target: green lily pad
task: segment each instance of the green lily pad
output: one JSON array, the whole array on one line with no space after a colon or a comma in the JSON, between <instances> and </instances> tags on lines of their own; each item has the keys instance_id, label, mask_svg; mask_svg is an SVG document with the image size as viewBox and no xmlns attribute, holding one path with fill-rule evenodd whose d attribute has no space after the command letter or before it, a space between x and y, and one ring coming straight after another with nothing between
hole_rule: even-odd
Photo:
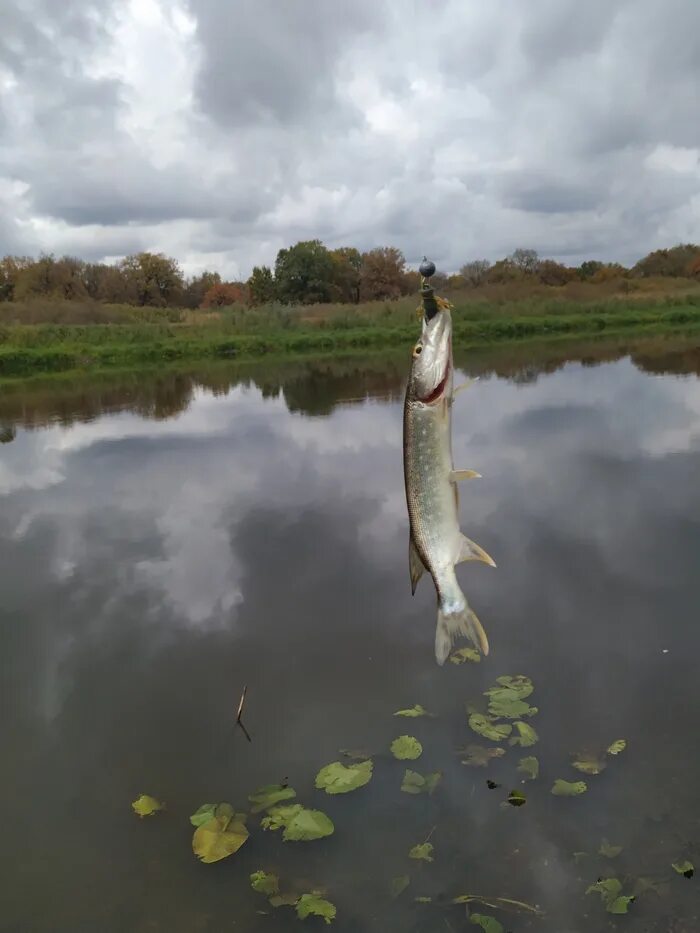
<instances>
[{"instance_id":1,"label":"green lily pad","mask_svg":"<svg viewBox=\"0 0 700 933\"><path fill-rule=\"evenodd\" d=\"M616 858L623 850L623 846L615 846L610 844L607 839L603 839L600 847L598 851L601 856L608 858Z\"/></svg>"},{"instance_id":2,"label":"green lily pad","mask_svg":"<svg viewBox=\"0 0 700 933\"><path fill-rule=\"evenodd\" d=\"M467 756L461 763L467 765L474 767L487 767L489 763L492 759L504 756L506 752L502 747L485 747L472 744L463 749L459 750L459 754L463 754Z\"/></svg>"},{"instance_id":3,"label":"green lily pad","mask_svg":"<svg viewBox=\"0 0 700 933\"><path fill-rule=\"evenodd\" d=\"M586 894L593 893L599 893L607 911L612 914L624 914L628 912L629 906L635 899L635 895L621 895L622 883L616 878L610 878L606 879L601 879L586 890Z\"/></svg>"},{"instance_id":4,"label":"green lily pad","mask_svg":"<svg viewBox=\"0 0 700 933\"><path fill-rule=\"evenodd\" d=\"M481 660L481 655L475 648L465 647L452 652L449 657L449 661L454 664L461 664L468 662L479 663Z\"/></svg>"},{"instance_id":5,"label":"green lily pad","mask_svg":"<svg viewBox=\"0 0 700 933\"><path fill-rule=\"evenodd\" d=\"M434 848L432 844L428 842L414 846L409 852L409 857L418 860L424 860L430 862L434 860L432 856L433 848Z\"/></svg>"},{"instance_id":6,"label":"green lily pad","mask_svg":"<svg viewBox=\"0 0 700 933\"><path fill-rule=\"evenodd\" d=\"M154 815L155 813L164 809L165 805L152 796L146 795L140 795L137 799L132 802L131 806L135 813L141 818Z\"/></svg>"},{"instance_id":7,"label":"green lily pad","mask_svg":"<svg viewBox=\"0 0 700 933\"><path fill-rule=\"evenodd\" d=\"M687 878L692 878L694 874L694 867L693 863L687 860L686 860L671 864L675 872Z\"/></svg>"},{"instance_id":8,"label":"green lily pad","mask_svg":"<svg viewBox=\"0 0 700 933\"><path fill-rule=\"evenodd\" d=\"M535 780L539 774L539 762L537 758L533 756L528 756L520 759L517 769L517 771L526 775L531 780Z\"/></svg>"},{"instance_id":9,"label":"green lily pad","mask_svg":"<svg viewBox=\"0 0 700 933\"><path fill-rule=\"evenodd\" d=\"M522 747L530 747L538 742L539 737L535 729L528 724L521 721L517 721L512 725L516 733L510 738L509 743L511 746L518 745Z\"/></svg>"},{"instance_id":10,"label":"green lily pad","mask_svg":"<svg viewBox=\"0 0 700 933\"><path fill-rule=\"evenodd\" d=\"M222 803L217 806L215 816L207 822L200 825L196 828L192 840L193 853L204 863L213 863L234 854L247 841L249 834L245 824L246 813L235 813L230 804Z\"/></svg>"},{"instance_id":11,"label":"green lily pad","mask_svg":"<svg viewBox=\"0 0 700 933\"><path fill-rule=\"evenodd\" d=\"M587 784L583 781L571 782L561 779L556 779L551 790L551 794L558 796L577 796L587 791Z\"/></svg>"},{"instance_id":12,"label":"green lily pad","mask_svg":"<svg viewBox=\"0 0 700 933\"><path fill-rule=\"evenodd\" d=\"M525 794L518 790L512 790L509 794L506 802L512 806L520 807L526 804L526 798Z\"/></svg>"},{"instance_id":13,"label":"green lily pad","mask_svg":"<svg viewBox=\"0 0 700 933\"><path fill-rule=\"evenodd\" d=\"M411 709L404 709L396 711L393 715L402 717L413 718L423 717L426 716L431 717L435 714L429 713L421 704L415 704Z\"/></svg>"},{"instance_id":14,"label":"green lily pad","mask_svg":"<svg viewBox=\"0 0 700 933\"><path fill-rule=\"evenodd\" d=\"M191 824L197 827L211 820L216 814L216 810L219 804L211 803L206 803L199 807L195 813L190 816L190 820Z\"/></svg>"},{"instance_id":15,"label":"green lily pad","mask_svg":"<svg viewBox=\"0 0 700 933\"><path fill-rule=\"evenodd\" d=\"M257 892L268 896L277 895L279 892L279 880L276 875L259 870L250 875L250 880L252 889Z\"/></svg>"},{"instance_id":16,"label":"green lily pad","mask_svg":"<svg viewBox=\"0 0 700 933\"><path fill-rule=\"evenodd\" d=\"M394 898L398 897L410 884L410 878L407 874L402 876L398 876L392 879L390 887L391 896Z\"/></svg>"},{"instance_id":17,"label":"green lily pad","mask_svg":"<svg viewBox=\"0 0 700 933\"><path fill-rule=\"evenodd\" d=\"M303 894L296 903L296 911L299 918L304 919L311 915L317 916L323 918L326 924L330 924L336 916L336 908L334 904L315 893Z\"/></svg>"},{"instance_id":18,"label":"green lily pad","mask_svg":"<svg viewBox=\"0 0 700 933\"><path fill-rule=\"evenodd\" d=\"M497 685L484 692L486 696L492 697L496 695L501 691L505 689L513 692L521 700L525 699L532 694L534 687L530 678L523 675L517 675L513 676L507 675L496 678Z\"/></svg>"},{"instance_id":19,"label":"green lily pad","mask_svg":"<svg viewBox=\"0 0 700 933\"><path fill-rule=\"evenodd\" d=\"M618 739L611 744L607 749L607 753L611 755L616 755L620 753L625 749L627 744L626 740L622 739Z\"/></svg>"},{"instance_id":20,"label":"green lily pad","mask_svg":"<svg viewBox=\"0 0 700 933\"><path fill-rule=\"evenodd\" d=\"M603 758L594 753L582 752L573 756L572 763L572 767L579 771L588 775L596 775L602 772L608 766Z\"/></svg>"},{"instance_id":21,"label":"green lily pad","mask_svg":"<svg viewBox=\"0 0 700 933\"><path fill-rule=\"evenodd\" d=\"M477 713L472 713L469 717L469 725L472 730L483 737L495 741L502 741L510 735L513 727L510 723L501 724L497 724L494 718L488 715Z\"/></svg>"},{"instance_id":22,"label":"green lily pad","mask_svg":"<svg viewBox=\"0 0 700 933\"><path fill-rule=\"evenodd\" d=\"M271 906L276 908L282 906L292 906L296 905L299 899L299 895L294 893L282 893L273 895L268 899Z\"/></svg>"},{"instance_id":23,"label":"green lily pad","mask_svg":"<svg viewBox=\"0 0 700 933\"><path fill-rule=\"evenodd\" d=\"M255 814L264 810L267 810L283 801L296 797L296 792L292 788L276 784L262 786L247 798L252 803L251 812Z\"/></svg>"},{"instance_id":24,"label":"green lily pad","mask_svg":"<svg viewBox=\"0 0 700 933\"><path fill-rule=\"evenodd\" d=\"M317 789L324 789L327 793L332 795L350 792L367 784L372 779L373 763L370 759L359 763L346 766L340 762L334 762L321 769L316 776L315 785Z\"/></svg>"},{"instance_id":25,"label":"green lily pad","mask_svg":"<svg viewBox=\"0 0 700 933\"><path fill-rule=\"evenodd\" d=\"M283 828L283 841L310 841L331 835L334 831L334 825L327 815L317 810L308 810L298 803L293 805L273 807L261 822L263 829L275 830Z\"/></svg>"},{"instance_id":26,"label":"green lily pad","mask_svg":"<svg viewBox=\"0 0 700 933\"><path fill-rule=\"evenodd\" d=\"M422 793L432 794L442 778L442 773L438 772L432 773L424 776L417 772L407 769L405 772L401 787L401 791L416 795Z\"/></svg>"},{"instance_id":27,"label":"green lily pad","mask_svg":"<svg viewBox=\"0 0 700 933\"><path fill-rule=\"evenodd\" d=\"M485 933L503 933L504 928L498 920L489 916L477 913L471 914L469 919L471 924L478 926L480 926Z\"/></svg>"},{"instance_id":28,"label":"green lily pad","mask_svg":"<svg viewBox=\"0 0 700 933\"><path fill-rule=\"evenodd\" d=\"M414 760L420 757L422 753L422 745L415 737L403 735L394 740L391 745L391 751L394 757L400 760Z\"/></svg>"},{"instance_id":29,"label":"green lily pad","mask_svg":"<svg viewBox=\"0 0 700 933\"><path fill-rule=\"evenodd\" d=\"M488 712L493 716L514 719L535 715L538 711L536 707L532 707L524 701L532 692L534 688L530 679L521 675L515 677L505 676L497 678L496 685L487 690L484 695L489 698Z\"/></svg>"}]
</instances>

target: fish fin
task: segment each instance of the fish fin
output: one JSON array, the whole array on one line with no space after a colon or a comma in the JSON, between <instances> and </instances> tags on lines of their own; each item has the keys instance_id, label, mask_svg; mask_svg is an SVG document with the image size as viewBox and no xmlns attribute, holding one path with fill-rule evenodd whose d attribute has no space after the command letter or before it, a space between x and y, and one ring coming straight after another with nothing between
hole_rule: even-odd
<instances>
[{"instance_id":1,"label":"fish fin","mask_svg":"<svg viewBox=\"0 0 700 933\"><path fill-rule=\"evenodd\" d=\"M412 591L412 595L414 595L419 581L425 569L424 565L417 550L414 542L412 536L409 536L409 565Z\"/></svg>"},{"instance_id":2,"label":"fish fin","mask_svg":"<svg viewBox=\"0 0 700 933\"><path fill-rule=\"evenodd\" d=\"M460 549L455 561L455 565L464 561L475 560L481 561L493 567L497 567L495 561L478 545L462 534L460 540Z\"/></svg>"},{"instance_id":3,"label":"fish fin","mask_svg":"<svg viewBox=\"0 0 700 933\"><path fill-rule=\"evenodd\" d=\"M463 480L475 478L481 478L481 474L472 470L452 470L449 475L450 482L455 483Z\"/></svg>"},{"instance_id":4,"label":"fish fin","mask_svg":"<svg viewBox=\"0 0 700 933\"><path fill-rule=\"evenodd\" d=\"M475 648L485 655L489 654L489 643L485 632L478 618L471 608L465 604L464 608L458 612L448 613L440 605L438 611L435 644L435 654L438 665L442 666L449 655L454 643L455 637L459 635L465 636L471 641Z\"/></svg>"},{"instance_id":5,"label":"fish fin","mask_svg":"<svg viewBox=\"0 0 700 933\"><path fill-rule=\"evenodd\" d=\"M471 387L474 383L478 381L479 377L475 377L475 378L467 381L459 385L453 389L452 396L453 400L457 395L457 394L467 388Z\"/></svg>"}]
</instances>

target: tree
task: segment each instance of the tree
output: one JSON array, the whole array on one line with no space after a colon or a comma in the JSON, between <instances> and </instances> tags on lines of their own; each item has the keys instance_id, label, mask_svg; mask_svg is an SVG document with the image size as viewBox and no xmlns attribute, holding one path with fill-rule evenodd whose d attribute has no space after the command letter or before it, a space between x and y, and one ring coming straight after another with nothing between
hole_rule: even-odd
<instances>
[{"instance_id":1,"label":"tree","mask_svg":"<svg viewBox=\"0 0 700 933\"><path fill-rule=\"evenodd\" d=\"M505 284L511 282L522 280L524 273L509 257L498 261L492 265L488 271L486 281L490 284Z\"/></svg>"},{"instance_id":2,"label":"tree","mask_svg":"<svg viewBox=\"0 0 700 933\"><path fill-rule=\"evenodd\" d=\"M539 260L537 252L532 249L525 249L519 248L514 251L509 258L514 265L525 274L531 275L536 273L538 268Z\"/></svg>"},{"instance_id":3,"label":"tree","mask_svg":"<svg viewBox=\"0 0 700 933\"><path fill-rule=\"evenodd\" d=\"M201 307L206 309L230 306L234 304L243 304L246 300L246 286L242 283L220 282L215 284L207 291L202 300Z\"/></svg>"},{"instance_id":4,"label":"tree","mask_svg":"<svg viewBox=\"0 0 700 933\"><path fill-rule=\"evenodd\" d=\"M287 249L282 249L278 253L275 265L275 280L277 296L281 301L288 303L314 303L330 301L332 296L334 263L330 251L318 240L302 241Z\"/></svg>"},{"instance_id":5,"label":"tree","mask_svg":"<svg viewBox=\"0 0 700 933\"><path fill-rule=\"evenodd\" d=\"M371 250L362 255L362 261L360 291L363 300L389 299L396 299L401 295L403 282L405 277L405 259L403 254L399 249L392 247L384 247Z\"/></svg>"},{"instance_id":6,"label":"tree","mask_svg":"<svg viewBox=\"0 0 700 933\"><path fill-rule=\"evenodd\" d=\"M598 270L603 267L603 263L596 260L589 260L582 263L577 270L579 277L584 280L591 279Z\"/></svg>"},{"instance_id":7,"label":"tree","mask_svg":"<svg viewBox=\"0 0 700 933\"><path fill-rule=\"evenodd\" d=\"M700 253L689 265L687 271L687 275L694 277L700 277Z\"/></svg>"},{"instance_id":8,"label":"tree","mask_svg":"<svg viewBox=\"0 0 700 933\"><path fill-rule=\"evenodd\" d=\"M562 286L575 279L577 275L577 271L550 259L540 261L537 273L539 279L543 284L551 286Z\"/></svg>"},{"instance_id":9,"label":"tree","mask_svg":"<svg viewBox=\"0 0 700 933\"><path fill-rule=\"evenodd\" d=\"M600 283L612 281L616 279L627 277L630 272L625 267L618 263L610 263L606 264L601 264L591 278L591 282L598 284Z\"/></svg>"},{"instance_id":10,"label":"tree","mask_svg":"<svg viewBox=\"0 0 700 933\"><path fill-rule=\"evenodd\" d=\"M633 273L641 277L658 276L673 276L680 277L686 275L688 267L700 253L700 246L693 244L680 244L670 249L655 250L640 260L633 268Z\"/></svg>"},{"instance_id":11,"label":"tree","mask_svg":"<svg viewBox=\"0 0 700 933\"><path fill-rule=\"evenodd\" d=\"M260 305L268 303L275 299L275 283L271 269L266 266L259 267L255 266L247 282L248 299L251 305Z\"/></svg>"},{"instance_id":12,"label":"tree","mask_svg":"<svg viewBox=\"0 0 700 933\"><path fill-rule=\"evenodd\" d=\"M201 307L206 294L215 286L221 284L221 277L218 272L213 272L206 270L198 276L193 277L186 285L183 298L185 306L192 309Z\"/></svg>"},{"instance_id":13,"label":"tree","mask_svg":"<svg viewBox=\"0 0 700 933\"><path fill-rule=\"evenodd\" d=\"M8 255L0 259L0 301L12 301L15 297L15 290L18 277L21 272L33 264L33 260L28 257L23 257Z\"/></svg>"},{"instance_id":14,"label":"tree","mask_svg":"<svg viewBox=\"0 0 700 933\"><path fill-rule=\"evenodd\" d=\"M331 251L331 257L333 264L333 300L350 303L358 303L360 298L360 284L362 261L360 251L353 247L342 247Z\"/></svg>"},{"instance_id":15,"label":"tree","mask_svg":"<svg viewBox=\"0 0 700 933\"><path fill-rule=\"evenodd\" d=\"M160 253L141 252L137 254L128 256L120 263L120 268L127 282L127 289L131 288L136 294L137 304L143 305L165 306L169 304L176 304L182 301L184 286L184 279L177 261Z\"/></svg>"},{"instance_id":16,"label":"tree","mask_svg":"<svg viewBox=\"0 0 700 933\"><path fill-rule=\"evenodd\" d=\"M463 265L460 270L460 274L464 279L465 283L472 287L478 287L486 282L491 263L486 259L471 261Z\"/></svg>"}]
</instances>

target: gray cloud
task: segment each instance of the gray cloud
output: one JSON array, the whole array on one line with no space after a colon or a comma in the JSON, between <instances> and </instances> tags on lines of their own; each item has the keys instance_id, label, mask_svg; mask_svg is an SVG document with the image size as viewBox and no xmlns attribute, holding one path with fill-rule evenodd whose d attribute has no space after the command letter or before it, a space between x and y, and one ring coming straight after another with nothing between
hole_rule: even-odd
<instances>
[{"instance_id":1,"label":"gray cloud","mask_svg":"<svg viewBox=\"0 0 700 933\"><path fill-rule=\"evenodd\" d=\"M94 258L148 247L176 254L189 272L211 265L230 275L247 275L254 263L273 262L278 248L301 238L320 237L330 245L397 245L413 263L428 251L442 268L453 269L476 255L494 259L521 245L572 262L593 256L631 262L653 248L700 237L700 142L696 89L700 71L700 7L691 0L574 4L572 0L536 0L526 9L503 0L488 5L443 0L430 6L386 0L328 6L320 0L299 7L272 0L239 3L235 11L212 0L75 2L65 6L43 0L9 0L0 37L0 253L16 249L84 252Z\"/></svg>"}]
</instances>

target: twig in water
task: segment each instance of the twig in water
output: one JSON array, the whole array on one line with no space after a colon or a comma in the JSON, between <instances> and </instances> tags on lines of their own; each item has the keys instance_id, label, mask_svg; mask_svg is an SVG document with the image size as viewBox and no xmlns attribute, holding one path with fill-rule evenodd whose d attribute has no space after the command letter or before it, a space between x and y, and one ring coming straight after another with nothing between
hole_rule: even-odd
<instances>
[{"instance_id":1,"label":"twig in water","mask_svg":"<svg viewBox=\"0 0 700 933\"><path fill-rule=\"evenodd\" d=\"M242 692L239 703L236 719L236 723L242 730L249 742L253 742L242 720L242 715L245 703L247 692L247 685L245 685Z\"/></svg>"}]
</instances>

